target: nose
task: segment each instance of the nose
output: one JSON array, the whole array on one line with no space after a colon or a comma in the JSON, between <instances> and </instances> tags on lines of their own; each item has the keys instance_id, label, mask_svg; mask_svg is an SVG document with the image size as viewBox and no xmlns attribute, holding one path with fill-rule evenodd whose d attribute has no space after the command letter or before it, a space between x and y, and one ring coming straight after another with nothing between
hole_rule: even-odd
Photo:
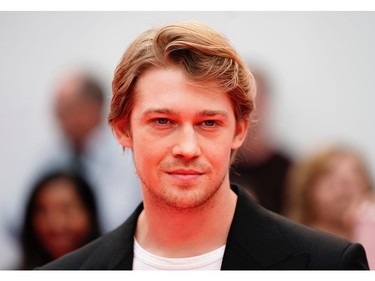
<instances>
[{"instance_id":1,"label":"nose","mask_svg":"<svg viewBox=\"0 0 375 281\"><path fill-rule=\"evenodd\" d=\"M180 129L177 134L177 137L172 149L172 153L174 157L176 157L188 159L193 159L199 157L201 154L201 150L199 145L198 138L197 134L193 126L189 125L185 125L180 128Z\"/></svg>"},{"instance_id":2,"label":"nose","mask_svg":"<svg viewBox=\"0 0 375 281\"><path fill-rule=\"evenodd\" d=\"M59 232L63 231L66 227L67 221L66 217L61 213L56 211L50 213L46 216L45 223L48 224L50 229L55 232Z\"/></svg>"}]
</instances>

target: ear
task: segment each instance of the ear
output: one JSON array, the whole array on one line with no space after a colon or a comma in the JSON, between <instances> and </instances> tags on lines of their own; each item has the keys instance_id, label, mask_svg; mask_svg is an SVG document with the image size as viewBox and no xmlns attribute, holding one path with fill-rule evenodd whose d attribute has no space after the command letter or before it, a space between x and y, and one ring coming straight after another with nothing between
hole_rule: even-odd
<instances>
[{"instance_id":1,"label":"ear","mask_svg":"<svg viewBox=\"0 0 375 281\"><path fill-rule=\"evenodd\" d=\"M121 145L125 148L131 148L132 146L132 141L130 129L127 121L125 120L116 120L118 121L114 121L112 128L116 138Z\"/></svg>"},{"instance_id":2,"label":"ear","mask_svg":"<svg viewBox=\"0 0 375 281\"><path fill-rule=\"evenodd\" d=\"M234 150L238 149L243 143L246 137L249 125L249 122L248 122L244 120L239 120L241 121L237 121L236 126L236 131L233 139L232 148Z\"/></svg>"}]
</instances>

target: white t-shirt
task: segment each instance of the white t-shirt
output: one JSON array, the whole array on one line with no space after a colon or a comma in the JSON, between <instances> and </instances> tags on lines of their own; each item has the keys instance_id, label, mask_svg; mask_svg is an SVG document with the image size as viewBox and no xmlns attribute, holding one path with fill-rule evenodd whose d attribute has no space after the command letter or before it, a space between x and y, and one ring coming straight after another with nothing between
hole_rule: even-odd
<instances>
[{"instance_id":1,"label":"white t-shirt","mask_svg":"<svg viewBox=\"0 0 375 281\"><path fill-rule=\"evenodd\" d=\"M208 253L201 255L192 257L182 258L167 258L158 256L151 253L147 251L139 245L139 244L135 239L134 245L134 249L133 270L220 270L222 262L225 249L225 245L222 246Z\"/></svg>"}]
</instances>

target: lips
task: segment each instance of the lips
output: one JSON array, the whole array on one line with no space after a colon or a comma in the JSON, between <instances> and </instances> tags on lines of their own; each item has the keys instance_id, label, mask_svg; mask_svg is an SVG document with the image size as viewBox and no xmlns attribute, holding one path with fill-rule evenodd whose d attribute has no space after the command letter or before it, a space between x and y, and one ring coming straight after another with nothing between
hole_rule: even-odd
<instances>
[{"instance_id":1,"label":"lips","mask_svg":"<svg viewBox=\"0 0 375 281\"><path fill-rule=\"evenodd\" d=\"M178 170L167 171L166 173L177 178L185 180L190 180L195 179L204 174L205 173L195 170L188 169L190 170L182 169L176 169Z\"/></svg>"},{"instance_id":2,"label":"lips","mask_svg":"<svg viewBox=\"0 0 375 281\"><path fill-rule=\"evenodd\" d=\"M204 173L199 171L188 169L190 170L182 169L176 169L178 170L167 171L168 174L183 175L201 175Z\"/></svg>"}]
</instances>

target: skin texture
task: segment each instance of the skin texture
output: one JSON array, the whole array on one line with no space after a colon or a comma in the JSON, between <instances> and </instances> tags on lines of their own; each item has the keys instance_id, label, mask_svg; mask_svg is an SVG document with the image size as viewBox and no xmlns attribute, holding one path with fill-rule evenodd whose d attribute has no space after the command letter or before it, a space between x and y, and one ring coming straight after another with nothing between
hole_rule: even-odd
<instances>
[{"instance_id":1,"label":"skin texture","mask_svg":"<svg viewBox=\"0 0 375 281\"><path fill-rule=\"evenodd\" d=\"M90 222L89 215L77 195L71 182L64 179L58 179L49 183L43 188L37 201L37 207L33 222L35 230L40 239L46 248L55 259L67 253L80 247L87 237L90 227Z\"/></svg>"},{"instance_id":2,"label":"skin texture","mask_svg":"<svg viewBox=\"0 0 375 281\"><path fill-rule=\"evenodd\" d=\"M200 254L224 245L233 215L237 197L230 189L228 171L231 152L241 145L246 134L247 124L243 122L236 122L232 104L228 96L213 83L198 84L191 82L180 68L169 67L165 69L150 69L140 77L135 87L136 99L129 123L118 121L114 128L115 134L122 145L133 150L136 169L141 180L145 207L138 221L136 237L142 246L156 254L171 257L179 257ZM199 226L200 232L195 231ZM130 124L130 129L125 125Z\"/></svg>"}]
</instances>

